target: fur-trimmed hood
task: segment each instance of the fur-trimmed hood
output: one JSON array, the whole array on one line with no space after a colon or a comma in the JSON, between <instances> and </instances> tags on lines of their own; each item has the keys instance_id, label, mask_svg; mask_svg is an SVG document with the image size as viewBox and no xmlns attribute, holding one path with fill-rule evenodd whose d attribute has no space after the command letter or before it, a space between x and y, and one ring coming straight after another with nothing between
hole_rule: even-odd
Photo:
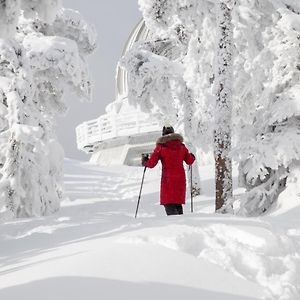
<instances>
[{"instance_id":1,"label":"fur-trimmed hood","mask_svg":"<svg viewBox=\"0 0 300 300\"><path fill-rule=\"evenodd\" d=\"M180 134L176 133L170 133L172 134L168 134L161 137L157 140L156 144L165 144L167 142L175 140L179 140L182 144L183 140L183 138Z\"/></svg>"}]
</instances>

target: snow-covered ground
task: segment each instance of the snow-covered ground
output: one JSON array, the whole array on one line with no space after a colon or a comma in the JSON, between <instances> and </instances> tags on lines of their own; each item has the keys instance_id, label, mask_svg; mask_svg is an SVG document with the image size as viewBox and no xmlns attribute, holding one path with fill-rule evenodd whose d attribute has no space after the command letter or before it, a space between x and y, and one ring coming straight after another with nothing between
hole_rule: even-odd
<instances>
[{"instance_id":1,"label":"snow-covered ground","mask_svg":"<svg viewBox=\"0 0 300 300\"><path fill-rule=\"evenodd\" d=\"M213 167L207 166L201 169L202 195L195 200L195 213L189 213L189 199L185 209L185 216L165 216L163 208L159 204L159 169L147 170L138 218L134 220L134 215L143 169L132 167L108 167L103 168L67 159L65 181L69 200L63 202L59 212L51 216L33 219L21 219L0 224L0 300L90 300L97 299L150 300L203 299L207 300L300 299L300 203L299 199L290 198L288 190L282 194L277 208L270 215L259 218L240 218L228 215L214 215ZM236 189L236 193L242 192Z\"/></svg>"}]
</instances>

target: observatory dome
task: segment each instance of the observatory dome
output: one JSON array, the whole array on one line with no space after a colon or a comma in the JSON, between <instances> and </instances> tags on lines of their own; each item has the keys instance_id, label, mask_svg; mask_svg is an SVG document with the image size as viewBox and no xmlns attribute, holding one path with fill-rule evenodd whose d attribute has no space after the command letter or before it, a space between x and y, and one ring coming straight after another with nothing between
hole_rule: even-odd
<instances>
[{"instance_id":1,"label":"observatory dome","mask_svg":"<svg viewBox=\"0 0 300 300\"><path fill-rule=\"evenodd\" d=\"M146 26L144 21L142 19L134 29L128 39L123 49L122 56L129 50L131 49L136 42L148 40L150 36L150 33ZM128 91L128 86L127 73L124 69L119 66L117 67L116 80L116 99L121 99L127 97Z\"/></svg>"}]
</instances>

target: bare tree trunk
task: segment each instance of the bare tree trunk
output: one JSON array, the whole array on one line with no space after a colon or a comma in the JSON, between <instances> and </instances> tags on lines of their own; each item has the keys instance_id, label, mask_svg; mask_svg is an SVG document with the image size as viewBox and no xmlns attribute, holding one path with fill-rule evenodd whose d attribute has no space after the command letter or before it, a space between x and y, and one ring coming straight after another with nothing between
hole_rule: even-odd
<instances>
[{"instance_id":1,"label":"bare tree trunk","mask_svg":"<svg viewBox=\"0 0 300 300\"><path fill-rule=\"evenodd\" d=\"M231 147L231 124L232 106L231 102L232 92L232 70L233 48L233 32L231 18L230 0L225 5L224 0L220 0L217 17L219 29L219 36L217 52L216 71L216 95L215 120L214 143L215 170L216 180L216 212L229 212L230 208L228 206L229 200L232 196L232 164L230 155Z\"/></svg>"},{"instance_id":2,"label":"bare tree trunk","mask_svg":"<svg viewBox=\"0 0 300 300\"><path fill-rule=\"evenodd\" d=\"M215 151L215 165L216 187L216 199L215 208L216 212L227 212L229 208L227 206L229 200L232 196L232 166L231 159L227 155L230 150L230 145L229 141L225 141L222 145L215 135L215 141L217 149Z\"/></svg>"}]
</instances>

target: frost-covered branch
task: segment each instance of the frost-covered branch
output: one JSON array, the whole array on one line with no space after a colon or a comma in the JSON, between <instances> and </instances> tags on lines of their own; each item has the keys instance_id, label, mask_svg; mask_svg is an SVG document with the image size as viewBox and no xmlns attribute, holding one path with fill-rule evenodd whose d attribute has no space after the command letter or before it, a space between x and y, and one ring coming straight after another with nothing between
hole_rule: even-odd
<instances>
[{"instance_id":1,"label":"frost-covered branch","mask_svg":"<svg viewBox=\"0 0 300 300\"><path fill-rule=\"evenodd\" d=\"M67 88L76 93L82 98L90 99L91 93L91 82L85 57L95 49L95 36L94 32L81 17L79 13L62 9L59 0L43 1L23 1L19 0L14 8L7 5L5 10L0 10L1 15L8 15L3 26L10 29L14 21L16 26L10 33L9 39L0 40L0 138L2 143L0 160L1 164L0 173L0 213L9 217L21 217L47 215L56 211L63 196L63 150L57 141L55 133L55 124L57 116L66 112L67 108L63 96ZM13 1L5 1L8 5Z\"/></svg>"}]
</instances>

